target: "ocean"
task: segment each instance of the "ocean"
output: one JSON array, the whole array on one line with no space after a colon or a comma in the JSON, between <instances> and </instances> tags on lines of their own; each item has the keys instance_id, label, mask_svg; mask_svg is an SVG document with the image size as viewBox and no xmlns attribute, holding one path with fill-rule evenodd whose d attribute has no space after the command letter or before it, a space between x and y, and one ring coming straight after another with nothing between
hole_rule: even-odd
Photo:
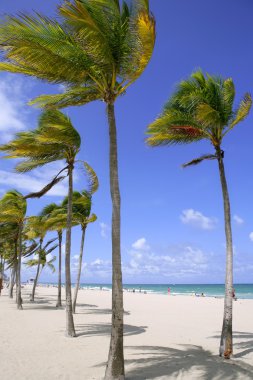
<instances>
[{"instance_id":1,"label":"ocean","mask_svg":"<svg viewBox=\"0 0 253 380\"><path fill-rule=\"evenodd\" d=\"M168 295L168 286L170 289L170 295L194 295L201 296L202 292L206 297L224 297L224 285L220 284L124 284L123 287L125 291L146 292L146 293L161 294ZM235 296L239 299L253 299L253 284L234 284ZM83 288L92 289L96 289L111 290L111 284L92 284L82 283L80 286Z\"/></svg>"}]
</instances>

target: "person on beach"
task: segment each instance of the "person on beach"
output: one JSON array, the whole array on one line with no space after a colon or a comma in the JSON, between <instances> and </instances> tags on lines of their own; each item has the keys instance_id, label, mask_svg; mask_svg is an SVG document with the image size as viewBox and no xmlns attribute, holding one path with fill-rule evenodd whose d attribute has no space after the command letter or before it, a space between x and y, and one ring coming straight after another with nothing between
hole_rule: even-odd
<instances>
[{"instance_id":1,"label":"person on beach","mask_svg":"<svg viewBox=\"0 0 253 380\"><path fill-rule=\"evenodd\" d=\"M169 286L168 288L168 295L170 295L170 290L171 290Z\"/></svg>"},{"instance_id":2,"label":"person on beach","mask_svg":"<svg viewBox=\"0 0 253 380\"><path fill-rule=\"evenodd\" d=\"M0 294L1 296L1 292L3 287L3 277L1 272L0 275Z\"/></svg>"}]
</instances>

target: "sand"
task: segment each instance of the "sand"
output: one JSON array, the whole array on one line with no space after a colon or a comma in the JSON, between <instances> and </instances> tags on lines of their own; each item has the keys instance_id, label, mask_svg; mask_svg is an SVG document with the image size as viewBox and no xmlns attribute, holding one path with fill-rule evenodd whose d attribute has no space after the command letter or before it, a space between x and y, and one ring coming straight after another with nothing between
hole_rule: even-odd
<instances>
[{"instance_id":1,"label":"sand","mask_svg":"<svg viewBox=\"0 0 253 380\"><path fill-rule=\"evenodd\" d=\"M234 359L225 361L217 356L223 309L223 299L182 296L174 296L124 292L125 316L125 348L126 380L134 379L220 380L253 379L253 300L238 300L234 302ZM35 304L29 303L30 286L25 286L23 290L24 311L17 310L13 300L9 299L5 289L0 298L0 380L87 380L103 378L108 353L110 334L110 323L111 291L81 290L79 294L77 312L74 318L78 338L68 338L64 337L65 325L65 309L55 309L57 288L38 287Z\"/></svg>"}]
</instances>

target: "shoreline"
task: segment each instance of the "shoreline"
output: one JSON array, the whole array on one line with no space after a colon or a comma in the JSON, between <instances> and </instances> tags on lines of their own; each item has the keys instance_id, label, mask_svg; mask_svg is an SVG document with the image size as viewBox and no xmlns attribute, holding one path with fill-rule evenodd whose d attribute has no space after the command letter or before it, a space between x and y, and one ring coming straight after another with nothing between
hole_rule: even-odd
<instances>
[{"instance_id":1,"label":"shoreline","mask_svg":"<svg viewBox=\"0 0 253 380\"><path fill-rule=\"evenodd\" d=\"M177 296L198 297L211 298L224 299L224 294L209 294L205 293L202 295L202 291L197 288L200 286L225 286L220 284L216 284L198 285L200 284L192 285L188 286L196 286L196 289L198 289L198 292L190 291L186 292L182 292L174 291L170 287L170 294L166 291L158 291L152 290L145 288L145 284L139 284L139 287L132 288L128 288L125 286L133 286L138 284L129 285L125 284L123 288L123 292L131 293L152 294L159 294L165 296L171 296L175 297ZM111 288L109 284L81 284L78 290L92 290L107 291L111 292ZM253 284L234 284L235 287L243 285L252 287L252 294L246 294L236 293L235 301L240 300L253 300ZM57 288L59 284L47 283L40 283L36 286L44 287L48 287ZM22 283L22 286L32 286L32 284ZM72 289L75 289L75 284L72 284ZM64 289L66 285L62 284L62 288ZM158 283L157 286L161 286Z\"/></svg>"}]
</instances>

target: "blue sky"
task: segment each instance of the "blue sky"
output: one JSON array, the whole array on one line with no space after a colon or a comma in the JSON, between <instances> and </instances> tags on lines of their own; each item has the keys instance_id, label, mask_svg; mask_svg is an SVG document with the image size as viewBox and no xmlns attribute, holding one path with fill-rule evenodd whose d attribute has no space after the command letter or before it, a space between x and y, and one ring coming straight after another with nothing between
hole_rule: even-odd
<instances>
[{"instance_id":1,"label":"blue sky","mask_svg":"<svg viewBox=\"0 0 253 380\"><path fill-rule=\"evenodd\" d=\"M252 17L253 5L252 0L190 0L151 0L150 4L157 21L157 40L153 58L143 75L116 104L116 112L118 128L119 173L122 202L122 255L123 277L125 283L219 283L224 282L225 258L225 243L222 202L217 163L211 160L193 168L181 169L180 165L199 155L212 152L211 146L206 141L194 145L151 149L144 145L146 127L157 115L172 92L176 83L189 75L195 69L200 67L206 72L233 78L237 90L236 105L246 91L253 92L253 53L251 48L253 31ZM65 110L82 136L82 147L79 157L89 162L97 173L101 186L94 198L93 212L97 213L98 221L88 227L86 237L82 281L108 283L111 278L111 205L109 189L108 144L108 130L104 105L101 101L78 108L69 108ZM235 252L235 282L252 282L253 266L253 217L252 197L253 189L252 162L253 110L250 117L233 131L224 141L225 163L231 201L232 223ZM26 105L28 100L43 93L57 93L61 88L18 75L0 74L0 142L5 142L17 131L36 127L36 122L39 111ZM39 188L61 167L60 163L35 171L24 176L16 175L13 170L14 163L2 160L0 171L0 189L2 193L12 187L25 193ZM5 14L35 10L54 17L57 1L13 0L0 3L1 18ZM28 215L37 214L45 204L52 202L60 202L68 187L63 183L42 199L29 201ZM77 226L73 232L72 256L73 282L79 249L80 231ZM75 189L85 189L85 178L81 169L77 168L75 176ZM45 271L40 280L56 282L57 276ZM34 272L23 270L23 280L27 279Z\"/></svg>"}]
</instances>

